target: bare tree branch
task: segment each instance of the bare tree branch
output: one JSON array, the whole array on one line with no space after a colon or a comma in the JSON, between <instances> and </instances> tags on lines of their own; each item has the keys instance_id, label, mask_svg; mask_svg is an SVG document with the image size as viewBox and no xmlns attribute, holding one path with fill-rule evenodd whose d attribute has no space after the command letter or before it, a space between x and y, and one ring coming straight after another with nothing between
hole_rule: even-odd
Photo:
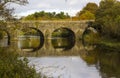
<instances>
[{"instance_id":1,"label":"bare tree branch","mask_svg":"<svg viewBox=\"0 0 120 78\"><path fill-rule=\"evenodd\" d=\"M4 19L10 20L12 18L12 14L14 9L7 8L7 4L10 3L15 3L20 5L24 5L28 3L28 1L26 0L0 0L0 20L1 18Z\"/></svg>"}]
</instances>

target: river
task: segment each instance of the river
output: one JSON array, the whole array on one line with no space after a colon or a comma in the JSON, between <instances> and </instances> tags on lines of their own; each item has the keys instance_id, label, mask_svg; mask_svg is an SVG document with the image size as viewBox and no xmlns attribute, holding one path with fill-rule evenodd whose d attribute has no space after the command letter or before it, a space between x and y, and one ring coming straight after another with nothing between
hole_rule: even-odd
<instances>
[{"instance_id":1,"label":"river","mask_svg":"<svg viewBox=\"0 0 120 78\"><path fill-rule=\"evenodd\" d=\"M38 73L42 74L42 77L46 76L48 78L120 78L120 53L118 52L113 52L105 51L101 49L86 50L82 44L81 40L73 40L66 38L60 38L46 39L45 38L44 43L38 40L41 38L35 36L33 37L25 37L27 38L22 37L13 45L15 46L11 46L12 48L14 47L22 57L27 57L29 62L29 66L34 66L37 72ZM43 43L42 44L42 45L39 44ZM5 43L6 45L6 42Z\"/></svg>"},{"instance_id":2,"label":"river","mask_svg":"<svg viewBox=\"0 0 120 78\"><path fill-rule=\"evenodd\" d=\"M25 56L27 57L29 61L29 65L32 66L34 65L37 72L42 74L43 78L45 76L48 78L120 78L120 66L119 68L120 62L120 53L118 52L108 52L101 49L102 50L96 50L98 49L87 51L82 44L81 40L73 40L66 38L55 38L53 39L48 39L44 41L44 45L38 50L38 49L34 52L27 52L23 50L22 51L20 54L22 55L20 56Z\"/></svg>"}]
</instances>

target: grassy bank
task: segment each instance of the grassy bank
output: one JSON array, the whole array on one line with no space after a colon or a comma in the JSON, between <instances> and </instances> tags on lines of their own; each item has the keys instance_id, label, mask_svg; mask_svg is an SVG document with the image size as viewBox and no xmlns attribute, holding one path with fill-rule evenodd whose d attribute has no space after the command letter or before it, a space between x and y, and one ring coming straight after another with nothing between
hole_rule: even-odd
<instances>
[{"instance_id":1,"label":"grassy bank","mask_svg":"<svg viewBox=\"0 0 120 78\"><path fill-rule=\"evenodd\" d=\"M84 34L83 38L84 36L83 40L84 38L84 45L87 47L96 45L97 47L96 48L101 50L112 51L118 51L116 52L120 51L119 47L120 49L120 41L116 39L111 38L109 37L110 38L102 36L98 33L94 33L93 31L89 30Z\"/></svg>"},{"instance_id":2,"label":"grassy bank","mask_svg":"<svg viewBox=\"0 0 120 78\"><path fill-rule=\"evenodd\" d=\"M120 51L120 41L117 41L113 39L103 38L99 41L101 42L98 42L98 47L102 49L116 51Z\"/></svg>"}]
</instances>

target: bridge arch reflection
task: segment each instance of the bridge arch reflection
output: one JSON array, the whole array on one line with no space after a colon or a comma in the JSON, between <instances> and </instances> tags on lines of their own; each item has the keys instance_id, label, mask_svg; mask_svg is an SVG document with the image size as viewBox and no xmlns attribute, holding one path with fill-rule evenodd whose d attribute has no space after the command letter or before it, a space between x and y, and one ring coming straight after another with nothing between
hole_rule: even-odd
<instances>
[{"instance_id":1,"label":"bridge arch reflection","mask_svg":"<svg viewBox=\"0 0 120 78\"><path fill-rule=\"evenodd\" d=\"M26 51L34 51L38 50L43 46L44 42L44 36L42 32L38 29L33 27L29 27L27 28L22 29L19 31L18 38L18 46L21 50Z\"/></svg>"},{"instance_id":2,"label":"bridge arch reflection","mask_svg":"<svg viewBox=\"0 0 120 78\"><path fill-rule=\"evenodd\" d=\"M52 42L51 40L52 46L56 49L63 50L67 50L72 48L75 44L75 36L74 32L70 29L68 28L63 27L59 28L53 31L52 34Z\"/></svg>"}]
</instances>

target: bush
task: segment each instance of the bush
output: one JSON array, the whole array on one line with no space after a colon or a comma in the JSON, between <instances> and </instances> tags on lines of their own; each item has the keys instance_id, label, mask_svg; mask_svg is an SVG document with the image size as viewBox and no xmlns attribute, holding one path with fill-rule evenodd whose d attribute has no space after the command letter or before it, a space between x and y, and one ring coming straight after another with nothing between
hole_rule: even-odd
<instances>
[{"instance_id":1,"label":"bush","mask_svg":"<svg viewBox=\"0 0 120 78\"><path fill-rule=\"evenodd\" d=\"M23 60L19 59L17 54L16 53L9 50L8 52L8 50L0 49L0 78L41 78L40 75L38 75L33 67L29 67L28 65L28 61L25 57Z\"/></svg>"},{"instance_id":2,"label":"bush","mask_svg":"<svg viewBox=\"0 0 120 78\"><path fill-rule=\"evenodd\" d=\"M1 31L3 29L5 29L7 24L3 21L0 20L0 34L0 39L2 39L4 35L3 36L3 31Z\"/></svg>"}]
</instances>

